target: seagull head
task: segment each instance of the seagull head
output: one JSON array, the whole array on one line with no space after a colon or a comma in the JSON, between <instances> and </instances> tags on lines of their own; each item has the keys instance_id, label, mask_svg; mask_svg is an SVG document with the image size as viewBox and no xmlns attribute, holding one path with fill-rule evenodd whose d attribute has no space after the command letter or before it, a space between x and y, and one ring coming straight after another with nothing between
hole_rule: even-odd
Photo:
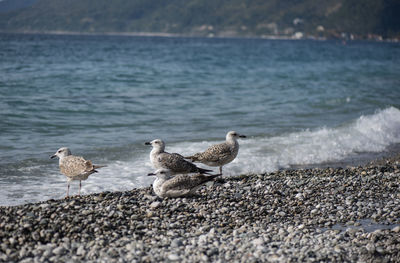
<instances>
[{"instance_id":1,"label":"seagull head","mask_svg":"<svg viewBox=\"0 0 400 263\"><path fill-rule=\"evenodd\" d=\"M148 176L157 176L157 178L163 179L167 180L167 179L171 178L172 174L170 170L168 169L159 169L157 170L153 173L149 173Z\"/></svg>"},{"instance_id":2,"label":"seagull head","mask_svg":"<svg viewBox=\"0 0 400 263\"><path fill-rule=\"evenodd\" d=\"M229 131L226 136L226 140L241 138L246 138L246 136L241 134L239 134L235 131Z\"/></svg>"},{"instance_id":3,"label":"seagull head","mask_svg":"<svg viewBox=\"0 0 400 263\"><path fill-rule=\"evenodd\" d=\"M165 143L160 139L156 139L154 140L149 142L145 142L145 145L151 145L153 148L163 150L165 149Z\"/></svg>"},{"instance_id":4,"label":"seagull head","mask_svg":"<svg viewBox=\"0 0 400 263\"><path fill-rule=\"evenodd\" d=\"M59 157L60 159L66 156L67 156L71 155L71 151L67 147L63 147L59 149L58 149L56 153L50 157L52 159L56 157Z\"/></svg>"}]
</instances>

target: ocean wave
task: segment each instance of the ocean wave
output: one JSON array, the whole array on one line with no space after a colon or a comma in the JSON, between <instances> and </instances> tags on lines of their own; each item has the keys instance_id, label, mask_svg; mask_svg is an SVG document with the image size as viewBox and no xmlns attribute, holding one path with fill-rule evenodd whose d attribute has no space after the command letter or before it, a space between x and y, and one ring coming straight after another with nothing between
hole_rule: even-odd
<instances>
[{"instance_id":1,"label":"ocean wave","mask_svg":"<svg viewBox=\"0 0 400 263\"><path fill-rule=\"evenodd\" d=\"M233 175L237 174L270 172L295 165L304 165L311 164L315 165L327 162L336 162L360 153L371 152L382 152L389 146L393 144L400 143L400 110L394 107L390 107L379 111L372 115L362 116L355 120L334 128L322 127L315 130L309 130L272 137L251 137L240 141L240 151L238 157L224 168L224 174ZM172 151L188 153L192 153L203 150L210 145L217 142L201 142L199 143L182 143L170 148Z\"/></svg>"},{"instance_id":2,"label":"ocean wave","mask_svg":"<svg viewBox=\"0 0 400 263\"><path fill-rule=\"evenodd\" d=\"M389 146L393 144L400 143L400 110L393 107L378 111L372 115L362 116L352 122L333 128L324 127L314 130L307 130L300 132L287 134L280 136L268 138L255 138L242 142L241 152L232 168L232 172L249 173L247 172L256 173L273 171L282 168L287 168L294 165L320 164L326 162L336 162L360 153L371 152L382 152Z\"/></svg>"}]
</instances>

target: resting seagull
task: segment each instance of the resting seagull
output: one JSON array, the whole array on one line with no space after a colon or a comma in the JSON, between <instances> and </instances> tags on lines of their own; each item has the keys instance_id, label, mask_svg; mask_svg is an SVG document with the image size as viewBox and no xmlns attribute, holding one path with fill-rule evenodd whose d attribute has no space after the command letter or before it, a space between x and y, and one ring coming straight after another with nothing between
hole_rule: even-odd
<instances>
[{"instance_id":1,"label":"resting seagull","mask_svg":"<svg viewBox=\"0 0 400 263\"><path fill-rule=\"evenodd\" d=\"M169 197L181 197L186 196L193 195L198 188L199 188L205 183L213 180L215 177L220 176L220 174L214 175L209 175L197 174L192 176L183 174L173 176L170 170L166 169L159 169L154 173L148 174L148 176L157 176L153 184L153 189L157 196L162 198Z\"/></svg>"},{"instance_id":2,"label":"resting seagull","mask_svg":"<svg viewBox=\"0 0 400 263\"><path fill-rule=\"evenodd\" d=\"M150 142L146 142L145 145L150 145L153 147L150 153L150 159L153 165L157 169L169 169L172 175L177 174L198 173L202 173L200 174L211 172L212 170L203 169L198 167L192 163L188 161L186 161L182 155L176 153L172 153L165 152L165 144L161 139L156 139Z\"/></svg>"},{"instance_id":3,"label":"resting seagull","mask_svg":"<svg viewBox=\"0 0 400 263\"><path fill-rule=\"evenodd\" d=\"M222 166L229 163L235 159L238 153L239 149L239 144L236 138L246 138L246 135L241 135L233 131L229 131L226 136L226 142L210 146L207 150L201 153L197 153L192 156L184 157L185 159L189 159L193 162L199 162L205 164L209 166L219 166L220 174L222 174Z\"/></svg>"},{"instance_id":4,"label":"resting seagull","mask_svg":"<svg viewBox=\"0 0 400 263\"><path fill-rule=\"evenodd\" d=\"M86 160L82 157L72 155L70 150L66 147L61 147L55 154L50 157L52 159L58 156L59 160L59 165L61 173L65 175L68 179L67 189L67 193L66 197L70 196L69 195L70 182L73 180L79 180L79 190L78 195L80 195L81 187L81 181L86 179L93 173L98 172L95 169L101 168L106 166L99 166L93 165L90 160Z\"/></svg>"}]
</instances>

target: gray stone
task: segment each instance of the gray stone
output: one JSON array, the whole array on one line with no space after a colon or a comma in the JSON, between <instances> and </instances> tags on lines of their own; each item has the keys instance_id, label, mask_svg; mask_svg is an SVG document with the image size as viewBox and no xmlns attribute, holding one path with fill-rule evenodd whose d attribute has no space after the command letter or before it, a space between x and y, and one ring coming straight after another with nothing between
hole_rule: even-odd
<instances>
[{"instance_id":1,"label":"gray stone","mask_svg":"<svg viewBox=\"0 0 400 263\"><path fill-rule=\"evenodd\" d=\"M66 249L64 247L60 246L55 248L54 248L52 252L54 252L52 253L59 256L65 253L66 251Z\"/></svg>"},{"instance_id":2,"label":"gray stone","mask_svg":"<svg viewBox=\"0 0 400 263\"><path fill-rule=\"evenodd\" d=\"M154 203L153 201L150 205L151 208L155 209L160 207L161 203L162 202L156 201Z\"/></svg>"},{"instance_id":3,"label":"gray stone","mask_svg":"<svg viewBox=\"0 0 400 263\"><path fill-rule=\"evenodd\" d=\"M176 254L169 254L168 257L168 259L172 261L176 261L180 260L180 257Z\"/></svg>"}]
</instances>

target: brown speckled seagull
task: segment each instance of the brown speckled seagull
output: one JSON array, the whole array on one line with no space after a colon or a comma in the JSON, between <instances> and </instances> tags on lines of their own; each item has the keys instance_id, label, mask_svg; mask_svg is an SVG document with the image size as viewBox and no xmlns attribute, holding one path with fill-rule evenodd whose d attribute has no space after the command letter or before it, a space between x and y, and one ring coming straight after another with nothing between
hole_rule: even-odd
<instances>
[{"instance_id":1,"label":"brown speckled seagull","mask_svg":"<svg viewBox=\"0 0 400 263\"><path fill-rule=\"evenodd\" d=\"M70 182L73 180L79 180L79 190L78 195L80 195L81 187L81 181L86 179L93 173L98 172L95 169L101 168L106 166L101 166L93 165L91 161L86 160L82 157L72 155L70 150L66 147L61 147L56 153L50 157L52 159L58 156L59 160L59 166L61 173L65 175L68 179L67 188L67 193L66 197L70 196L69 195Z\"/></svg>"},{"instance_id":2,"label":"brown speckled seagull","mask_svg":"<svg viewBox=\"0 0 400 263\"><path fill-rule=\"evenodd\" d=\"M159 169L154 173L147 174L150 176L155 176L157 177L153 184L153 189L157 196L162 198L169 197L180 197L193 195L196 191L200 187L207 182L212 181L215 177L220 176L219 174L215 175L205 175L201 174L189 175L183 174L172 176L171 171L167 169Z\"/></svg>"},{"instance_id":3,"label":"brown speckled seagull","mask_svg":"<svg viewBox=\"0 0 400 263\"><path fill-rule=\"evenodd\" d=\"M239 144L236 138L244 138L247 136L238 134L234 131L229 131L226 136L226 141L222 143L210 146L207 150L201 153L197 153L192 156L185 157L183 158L188 159L194 162L199 162L205 164L209 166L219 166L220 174L222 174L222 166L229 163L235 159L238 153L239 149Z\"/></svg>"},{"instance_id":4,"label":"brown speckled seagull","mask_svg":"<svg viewBox=\"0 0 400 263\"><path fill-rule=\"evenodd\" d=\"M211 170L205 169L197 167L196 165L184 159L182 155L175 153L171 153L165 152L165 144L161 139L156 139L150 142L146 142L145 145L150 145L153 147L150 153L150 159L153 165L157 169L169 169L172 175L178 174L197 173L207 173L213 171Z\"/></svg>"}]
</instances>

